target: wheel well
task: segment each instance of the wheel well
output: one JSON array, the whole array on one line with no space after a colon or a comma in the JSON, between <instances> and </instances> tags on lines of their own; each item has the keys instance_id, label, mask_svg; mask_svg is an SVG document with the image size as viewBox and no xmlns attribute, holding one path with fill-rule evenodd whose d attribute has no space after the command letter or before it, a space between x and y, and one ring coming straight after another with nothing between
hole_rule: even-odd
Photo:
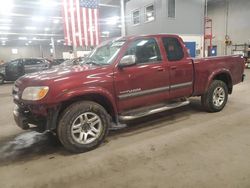
<instances>
[{"instance_id":1,"label":"wheel well","mask_svg":"<svg viewBox=\"0 0 250 188\"><path fill-rule=\"evenodd\" d=\"M105 108L108 113L112 118L114 122L115 120L115 111L114 111L112 103L105 97L101 95L97 94L90 94L86 95L75 97L67 101L64 101L61 106L60 110L59 115L69 106L74 103L78 101L81 101L86 100L95 102L99 104Z\"/></svg>"},{"instance_id":2,"label":"wheel well","mask_svg":"<svg viewBox=\"0 0 250 188\"><path fill-rule=\"evenodd\" d=\"M229 74L225 73L223 73L216 75L214 78L214 80L221 80L222 81L227 85L229 94L233 93L232 92L233 87L232 82L231 76Z\"/></svg>"}]
</instances>

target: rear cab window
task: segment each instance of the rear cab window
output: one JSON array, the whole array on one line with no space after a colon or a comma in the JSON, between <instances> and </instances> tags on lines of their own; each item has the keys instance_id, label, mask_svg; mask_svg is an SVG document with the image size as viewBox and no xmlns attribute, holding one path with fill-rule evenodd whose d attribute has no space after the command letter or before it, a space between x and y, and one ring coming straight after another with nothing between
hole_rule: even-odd
<instances>
[{"instance_id":1,"label":"rear cab window","mask_svg":"<svg viewBox=\"0 0 250 188\"><path fill-rule=\"evenodd\" d=\"M183 59L184 58L184 54L183 49L181 45L181 44L177 38L173 37L163 37L162 39L166 54L168 61L179 61Z\"/></svg>"}]
</instances>

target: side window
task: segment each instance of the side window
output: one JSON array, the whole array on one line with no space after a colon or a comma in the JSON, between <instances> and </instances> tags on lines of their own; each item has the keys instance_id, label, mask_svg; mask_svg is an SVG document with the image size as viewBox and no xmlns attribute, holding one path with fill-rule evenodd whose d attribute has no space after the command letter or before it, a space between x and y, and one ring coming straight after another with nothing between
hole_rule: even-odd
<instances>
[{"instance_id":1,"label":"side window","mask_svg":"<svg viewBox=\"0 0 250 188\"><path fill-rule=\"evenodd\" d=\"M176 14L175 16L175 0L168 0L168 17L171 18L175 18Z\"/></svg>"},{"instance_id":2,"label":"side window","mask_svg":"<svg viewBox=\"0 0 250 188\"><path fill-rule=\"evenodd\" d=\"M39 65L45 63L41 60L37 59L33 59L34 66L35 65Z\"/></svg>"},{"instance_id":3,"label":"side window","mask_svg":"<svg viewBox=\"0 0 250 188\"><path fill-rule=\"evenodd\" d=\"M136 10L132 12L132 24L135 25L140 24L140 11L138 10Z\"/></svg>"},{"instance_id":4,"label":"side window","mask_svg":"<svg viewBox=\"0 0 250 188\"><path fill-rule=\"evenodd\" d=\"M137 60L138 65L139 64L142 63L155 62L160 61L162 60L159 48L157 43L156 40L152 38L147 38L149 39L140 39L135 41L130 45L125 54L126 55L135 55Z\"/></svg>"},{"instance_id":5,"label":"side window","mask_svg":"<svg viewBox=\"0 0 250 188\"><path fill-rule=\"evenodd\" d=\"M24 59L24 64L27 65L39 65L43 63L44 62L38 59Z\"/></svg>"},{"instance_id":6,"label":"side window","mask_svg":"<svg viewBox=\"0 0 250 188\"><path fill-rule=\"evenodd\" d=\"M169 61L177 61L183 59L184 55L182 47L180 43L177 38L171 37L166 37L162 38L163 42L167 57Z\"/></svg>"},{"instance_id":7,"label":"side window","mask_svg":"<svg viewBox=\"0 0 250 188\"><path fill-rule=\"evenodd\" d=\"M11 61L11 62L7 64L7 70L10 71L17 71L20 66L21 68L19 61L20 60L15 60Z\"/></svg>"},{"instance_id":8,"label":"side window","mask_svg":"<svg viewBox=\"0 0 250 188\"><path fill-rule=\"evenodd\" d=\"M13 66L18 66L19 62L18 60L13 60L15 61L11 61L10 65Z\"/></svg>"},{"instance_id":9,"label":"side window","mask_svg":"<svg viewBox=\"0 0 250 188\"><path fill-rule=\"evenodd\" d=\"M148 5L150 6L146 6L145 9L145 21L148 22L155 20L154 5Z\"/></svg>"},{"instance_id":10,"label":"side window","mask_svg":"<svg viewBox=\"0 0 250 188\"><path fill-rule=\"evenodd\" d=\"M25 59L23 60L24 64L25 65L33 65L33 60L31 59Z\"/></svg>"}]
</instances>

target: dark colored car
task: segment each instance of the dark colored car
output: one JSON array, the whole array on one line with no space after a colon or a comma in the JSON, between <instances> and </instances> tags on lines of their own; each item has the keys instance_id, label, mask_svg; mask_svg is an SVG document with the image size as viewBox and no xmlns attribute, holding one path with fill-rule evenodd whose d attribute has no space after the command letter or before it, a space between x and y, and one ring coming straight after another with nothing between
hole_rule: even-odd
<instances>
[{"instance_id":1,"label":"dark colored car","mask_svg":"<svg viewBox=\"0 0 250 188\"><path fill-rule=\"evenodd\" d=\"M203 107L210 112L220 112L225 106L229 96L233 91L233 86L244 80L244 60L242 56L231 56L215 57L192 59L189 55L182 39L176 35L159 34L118 38L112 41L108 41L94 49L81 65L70 67L57 68L37 73L26 75L16 81L13 90L13 96L16 107L14 111L14 119L19 127L26 129L36 126L39 131L51 131L55 132L63 145L69 150L75 152L87 151L95 148L103 142L110 128L121 128L127 122L131 120L189 104L189 97L200 96Z\"/></svg>"},{"instance_id":2,"label":"dark colored car","mask_svg":"<svg viewBox=\"0 0 250 188\"><path fill-rule=\"evenodd\" d=\"M20 77L28 73L31 73L46 70L50 68L50 63L48 60L39 58L23 58L19 59L16 59L6 63L0 66L0 83L2 83L5 81L14 81Z\"/></svg>"}]
</instances>

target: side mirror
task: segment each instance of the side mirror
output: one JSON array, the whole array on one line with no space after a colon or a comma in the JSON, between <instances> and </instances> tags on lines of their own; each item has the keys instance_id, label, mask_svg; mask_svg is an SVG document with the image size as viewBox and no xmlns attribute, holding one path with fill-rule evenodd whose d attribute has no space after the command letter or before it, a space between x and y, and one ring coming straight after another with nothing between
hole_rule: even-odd
<instances>
[{"instance_id":1,"label":"side mirror","mask_svg":"<svg viewBox=\"0 0 250 188\"><path fill-rule=\"evenodd\" d=\"M120 68L127 67L133 65L137 64L136 63L136 56L134 55L127 55L125 56L121 59L121 60L118 65Z\"/></svg>"}]
</instances>

